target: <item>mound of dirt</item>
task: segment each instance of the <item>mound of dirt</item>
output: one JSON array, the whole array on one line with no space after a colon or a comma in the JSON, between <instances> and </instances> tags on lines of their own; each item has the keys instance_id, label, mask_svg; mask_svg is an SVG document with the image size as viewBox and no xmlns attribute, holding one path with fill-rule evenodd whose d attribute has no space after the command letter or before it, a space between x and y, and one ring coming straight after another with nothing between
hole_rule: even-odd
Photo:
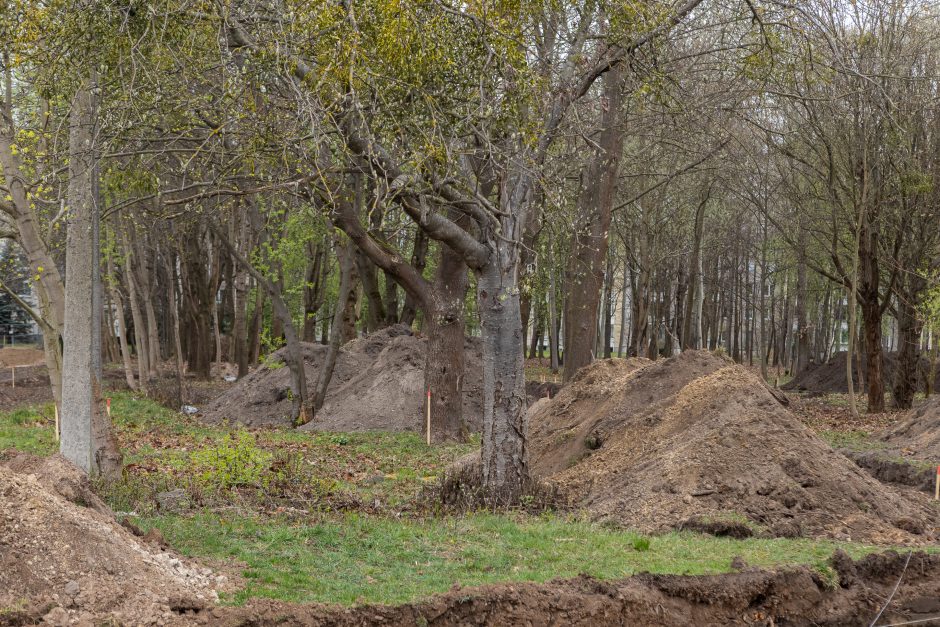
<instances>
[{"instance_id":1,"label":"mound of dirt","mask_svg":"<svg viewBox=\"0 0 940 627\"><path fill-rule=\"evenodd\" d=\"M362 431L373 430L396 431L420 431L423 427L426 339L415 336L407 326L395 325L349 342L341 348L324 405L306 429L330 431ZM283 364L285 348L273 354L267 362L277 366L262 366L242 379L204 408L204 417L210 421L227 420L253 426L290 425L289 370ZM480 340L468 337L465 344L464 419L471 431L480 431L482 416L482 373ZM315 388L320 367L326 356L327 346L304 343L302 347L309 390Z\"/></svg>"},{"instance_id":2,"label":"mound of dirt","mask_svg":"<svg viewBox=\"0 0 940 627\"><path fill-rule=\"evenodd\" d=\"M940 464L940 396L934 396L909 412L903 422L889 431L883 438L888 447L902 454L916 459Z\"/></svg>"},{"instance_id":3,"label":"mound of dirt","mask_svg":"<svg viewBox=\"0 0 940 627\"><path fill-rule=\"evenodd\" d=\"M203 609L217 599L213 587L219 583L208 569L191 568L169 553L155 552L107 515L75 503L47 487L47 482L56 476L73 478L78 469L65 467L69 463L61 459L36 467L43 475L17 473L7 467L0 467L0 622L33 624L42 620L49 624L97 624L103 616L118 624L163 624L182 613ZM21 460L26 466L35 462Z\"/></svg>"},{"instance_id":4,"label":"mound of dirt","mask_svg":"<svg viewBox=\"0 0 940 627\"><path fill-rule=\"evenodd\" d=\"M554 484L571 505L589 511L593 517L648 531L661 531L680 527L692 520L746 520L764 533L777 536L808 536L883 543L924 543L936 535L938 516L922 493L882 484L819 439L777 400L759 377L721 357L702 351L688 351L674 358L652 362L640 359L599 361L585 369L551 401L542 400L529 410L530 466L534 476Z\"/></svg>"},{"instance_id":5,"label":"mound of dirt","mask_svg":"<svg viewBox=\"0 0 940 627\"><path fill-rule=\"evenodd\" d=\"M848 389L846 378L846 352L838 352L825 363L808 368L781 387L785 390L807 392L812 394L847 393ZM893 352L884 352L883 357L884 363L883 376L886 388L890 390L893 383L897 360L897 354ZM918 367L916 389L923 390L931 369L929 359L922 358ZM853 358L853 379L858 387L859 380L858 361ZM940 389L940 368L935 376L934 389ZM867 361L863 359L862 371L866 380L868 375Z\"/></svg>"}]
</instances>

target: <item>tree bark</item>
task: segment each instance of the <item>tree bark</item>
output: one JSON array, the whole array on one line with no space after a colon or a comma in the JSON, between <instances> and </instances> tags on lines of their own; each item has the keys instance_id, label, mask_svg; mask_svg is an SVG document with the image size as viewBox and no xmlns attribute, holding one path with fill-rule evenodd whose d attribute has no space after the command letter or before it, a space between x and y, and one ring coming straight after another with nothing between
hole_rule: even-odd
<instances>
[{"instance_id":1,"label":"tree bark","mask_svg":"<svg viewBox=\"0 0 940 627\"><path fill-rule=\"evenodd\" d=\"M460 256L442 243L429 306L425 312L425 319L428 341L425 372L425 390L431 390L431 428L432 442L464 440L468 432L463 423L463 392L465 353L464 301L469 283L467 267Z\"/></svg>"},{"instance_id":2,"label":"tree bark","mask_svg":"<svg viewBox=\"0 0 940 627\"><path fill-rule=\"evenodd\" d=\"M69 134L69 166L67 239L61 429L60 451L64 456L86 472L93 475L113 476L121 466L120 452L110 432L110 422L104 411L100 386L101 313L100 298L95 293L99 288L99 209L97 203L97 163L94 144L97 116L96 81L92 78L89 83L80 87L73 98Z\"/></svg>"},{"instance_id":3,"label":"tree bark","mask_svg":"<svg viewBox=\"0 0 940 627\"><path fill-rule=\"evenodd\" d=\"M578 204L578 219L572 238L567 274L567 286L565 338L564 380L569 381L580 368L591 363L597 332L600 294L604 278L608 246L608 234L617 187L623 142L623 132L618 122L621 106L622 70L619 64L603 75L604 107L601 114L600 124L601 130L599 141L586 167L582 173Z\"/></svg>"},{"instance_id":4,"label":"tree bark","mask_svg":"<svg viewBox=\"0 0 940 627\"><path fill-rule=\"evenodd\" d=\"M334 246L340 269L340 283L331 327L327 354L320 368L313 403L314 413L322 408L334 371L339 351L344 342L344 335L343 331L345 312L351 293L355 291L356 271L355 250L352 243L339 241L338 239Z\"/></svg>"}]
</instances>

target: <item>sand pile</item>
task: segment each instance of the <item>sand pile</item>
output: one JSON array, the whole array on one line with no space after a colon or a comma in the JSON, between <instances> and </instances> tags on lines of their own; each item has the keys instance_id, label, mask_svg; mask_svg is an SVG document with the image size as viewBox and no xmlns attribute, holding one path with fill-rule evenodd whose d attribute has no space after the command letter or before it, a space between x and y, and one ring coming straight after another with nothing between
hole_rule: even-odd
<instances>
[{"instance_id":1,"label":"sand pile","mask_svg":"<svg viewBox=\"0 0 940 627\"><path fill-rule=\"evenodd\" d=\"M905 456L933 463L940 464L940 396L933 396L912 410L900 424L889 431L883 438L889 448L895 450Z\"/></svg>"},{"instance_id":2,"label":"sand pile","mask_svg":"<svg viewBox=\"0 0 940 627\"><path fill-rule=\"evenodd\" d=\"M838 352L826 363L810 367L782 386L783 389L817 394L836 393L848 393L846 377L846 352ZM897 354L892 352L884 352L883 357L884 362L883 377L886 389L890 390L893 384L897 362ZM925 382L931 370L930 363L925 356L920 362L917 372L917 378L916 389L922 392L925 388ZM859 377L857 359L853 359L853 379L858 387ZM935 384L934 389L940 389L940 368L935 376ZM867 362L863 359L862 371L867 380Z\"/></svg>"},{"instance_id":3,"label":"sand pile","mask_svg":"<svg viewBox=\"0 0 940 627\"><path fill-rule=\"evenodd\" d=\"M702 528L720 522L731 535L750 533L744 523L775 536L817 536L883 543L926 542L936 534L938 515L922 495L911 490L884 485L819 439L780 403L757 376L723 358L701 351L688 351L672 359L649 362L637 359L600 361L587 368L552 401L542 400L529 412L530 464L534 475L556 484L572 505L589 511L594 517L653 532L680 527Z\"/></svg>"},{"instance_id":4,"label":"sand pile","mask_svg":"<svg viewBox=\"0 0 940 627\"><path fill-rule=\"evenodd\" d=\"M424 382L426 340L415 336L405 325L395 325L349 342L341 349L324 405L308 428L329 431L359 431L372 430L401 431L422 429L425 397ZM289 372L283 364L284 348L267 359L268 365L256 369L202 409L207 420L218 421L225 419L251 426L290 425ZM480 431L482 416L482 373L480 340L468 337L465 344L464 418L471 431ZM326 357L327 347L319 344L302 344L308 387L314 390L320 366Z\"/></svg>"},{"instance_id":5,"label":"sand pile","mask_svg":"<svg viewBox=\"0 0 940 627\"><path fill-rule=\"evenodd\" d=\"M213 588L220 583L210 570L190 567L177 558L145 544L100 510L103 504L93 502L95 509L79 505L48 486L75 482L82 473L60 458L46 464L39 463L33 467L42 475L17 473L7 466L0 466L0 607L10 611L2 618L13 623L32 624L42 619L52 625L84 620L89 625L108 617L118 624L163 624L186 613L204 608L217 599Z\"/></svg>"}]
</instances>

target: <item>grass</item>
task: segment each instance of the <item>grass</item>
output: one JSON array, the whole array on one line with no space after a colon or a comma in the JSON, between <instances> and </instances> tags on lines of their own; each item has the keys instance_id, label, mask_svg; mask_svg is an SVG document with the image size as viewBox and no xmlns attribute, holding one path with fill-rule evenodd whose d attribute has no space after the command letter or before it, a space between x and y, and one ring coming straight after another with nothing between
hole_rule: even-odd
<instances>
[{"instance_id":1,"label":"grass","mask_svg":"<svg viewBox=\"0 0 940 627\"><path fill-rule=\"evenodd\" d=\"M255 596L294 601L351 604L370 602L401 603L450 589L453 585L470 586L509 581L542 581L585 573L600 578L621 578L639 572L687 574L695 575L728 572L732 558L739 556L752 566L770 567L785 564L810 564L822 569L835 548L842 548L855 558L873 551L878 547L799 539L725 539L689 533L675 533L650 537L567 518L477 514L456 518L398 519L350 514L334 520L310 525L283 520L201 514L191 517L160 517L139 520L142 527L158 527L172 546L193 557L234 559L244 564L245 587L226 600L237 604Z\"/></svg>"},{"instance_id":2,"label":"grass","mask_svg":"<svg viewBox=\"0 0 940 627\"><path fill-rule=\"evenodd\" d=\"M54 425L54 410L51 403L43 406L21 408L0 414L0 452L14 448L21 451L43 456L52 454L56 449Z\"/></svg>"},{"instance_id":3,"label":"grass","mask_svg":"<svg viewBox=\"0 0 940 627\"><path fill-rule=\"evenodd\" d=\"M789 564L809 564L826 574L826 560L837 547L857 557L880 547L801 539L719 538L683 532L649 536L561 515L496 514L480 513L458 517L415 515L413 496L457 457L478 447L480 442L429 448L417 433L325 433L261 430L245 433L227 425L209 426L130 393L112 394L114 429L125 453L125 472L118 482L98 488L117 511L132 512L141 528L159 528L173 548L196 558L233 560L243 577L243 587L225 599L234 604L256 597L351 604L366 602L399 603L447 590L457 583L464 586L510 581L542 581L585 573L601 578L620 578L639 572L690 574L720 573L729 570L732 558L741 557L751 566L768 567ZM46 456L55 450L51 406L0 413L0 450L14 448ZM249 453L261 451L273 467L261 476L213 487L203 482L210 451L225 453L235 439L226 435L241 436ZM157 492L179 488L186 490L193 509L175 513L161 512L154 506Z\"/></svg>"},{"instance_id":4,"label":"grass","mask_svg":"<svg viewBox=\"0 0 940 627\"><path fill-rule=\"evenodd\" d=\"M867 431L861 430L853 430L841 431L829 429L825 429L817 432L818 436L829 444L833 449L844 449L859 452L881 449L885 447L884 443L872 438L872 434Z\"/></svg>"}]
</instances>

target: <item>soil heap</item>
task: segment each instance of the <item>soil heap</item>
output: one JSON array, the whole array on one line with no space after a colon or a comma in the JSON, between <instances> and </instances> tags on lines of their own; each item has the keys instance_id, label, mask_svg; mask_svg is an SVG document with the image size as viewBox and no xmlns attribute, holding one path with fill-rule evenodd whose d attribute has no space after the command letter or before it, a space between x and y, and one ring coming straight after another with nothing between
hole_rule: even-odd
<instances>
[{"instance_id":1,"label":"soil heap","mask_svg":"<svg viewBox=\"0 0 940 627\"><path fill-rule=\"evenodd\" d=\"M883 438L889 448L896 450L903 455L930 462L940 465L940 396L932 396L928 400L911 410L900 424L889 431Z\"/></svg>"},{"instance_id":2,"label":"soil heap","mask_svg":"<svg viewBox=\"0 0 940 627\"><path fill-rule=\"evenodd\" d=\"M848 393L848 388L846 378L846 352L838 352L825 363L810 367L800 373L793 379L781 387L786 390L805 392L813 394L842 393ZM883 377L886 388L890 390L893 384L897 361L897 352L884 352L883 357L884 364ZM932 369L929 361L925 356L920 362L917 372L916 390L921 391L925 389L925 383ZM857 359L853 359L853 380L858 388L860 382ZM940 368L935 375L935 382L934 389L940 389ZM867 381L867 361L863 360L862 372Z\"/></svg>"},{"instance_id":3,"label":"soil heap","mask_svg":"<svg viewBox=\"0 0 940 627\"><path fill-rule=\"evenodd\" d=\"M423 427L426 339L415 336L405 325L395 325L347 343L341 348L323 407L306 429L329 431L421 431ZM286 348L272 354L265 365L253 371L203 408L205 418L213 422L225 419L250 426L290 425L289 370L283 365ZM482 424L482 383L481 344L477 338L467 338L465 344L464 419L470 431L480 431ZM325 345L302 343L308 389L315 389L319 371L327 352Z\"/></svg>"},{"instance_id":4,"label":"soil heap","mask_svg":"<svg viewBox=\"0 0 940 627\"><path fill-rule=\"evenodd\" d=\"M82 482L82 473L60 457L47 462L14 461L11 465L33 463L32 468L41 474L22 474L0 464L0 609L0 622L32 624L41 619L51 624L67 624L71 621L90 621L110 617L119 624L162 624L185 613L200 610L216 600L214 586L219 583L208 569L192 569L177 558L149 547L106 514L107 508L95 498L88 508L69 500L62 494L71 494L80 500L88 495L74 491ZM62 485L61 490L48 487Z\"/></svg>"},{"instance_id":5,"label":"soil heap","mask_svg":"<svg viewBox=\"0 0 940 627\"><path fill-rule=\"evenodd\" d=\"M936 534L937 514L923 495L907 489L884 485L827 445L790 413L757 376L724 358L702 351L689 351L668 360L604 360L586 368L552 400L540 400L529 412L530 466L535 476L556 485L572 506L585 509L595 517L651 532L680 527L700 528L723 520L730 535L751 533L745 522L774 536L817 536L883 543L924 543Z\"/></svg>"}]
</instances>

